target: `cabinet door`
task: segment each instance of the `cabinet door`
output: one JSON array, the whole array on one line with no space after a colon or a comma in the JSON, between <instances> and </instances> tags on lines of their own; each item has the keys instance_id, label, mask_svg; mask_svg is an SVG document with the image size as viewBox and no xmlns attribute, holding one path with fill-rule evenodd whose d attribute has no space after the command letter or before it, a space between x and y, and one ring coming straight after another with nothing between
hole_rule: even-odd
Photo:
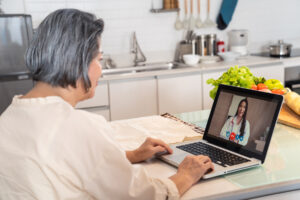
<instances>
[{"instance_id":1,"label":"cabinet door","mask_svg":"<svg viewBox=\"0 0 300 200\"><path fill-rule=\"evenodd\" d=\"M158 99L159 115L167 112L174 114L178 113L194 111L202 109L202 80L200 72L199 74L187 74L173 75L159 76L157 77L158 87Z\"/></svg>"},{"instance_id":2,"label":"cabinet door","mask_svg":"<svg viewBox=\"0 0 300 200\"><path fill-rule=\"evenodd\" d=\"M108 98L108 90L107 83L106 81L104 82L99 82L95 90L95 94L93 98L89 99L83 101L78 103L76 106L76 108L89 108L94 107L105 106L109 105Z\"/></svg>"},{"instance_id":3,"label":"cabinet door","mask_svg":"<svg viewBox=\"0 0 300 200\"><path fill-rule=\"evenodd\" d=\"M94 114L98 114L101 115L108 121L110 120L110 116L109 107L107 106L101 106L99 107L84 108L80 108L83 110L94 113Z\"/></svg>"},{"instance_id":4,"label":"cabinet door","mask_svg":"<svg viewBox=\"0 0 300 200\"><path fill-rule=\"evenodd\" d=\"M272 63L274 64L269 64L253 66L250 66L250 70L254 76L258 76L259 77L261 76L266 78L267 79L277 79L281 81L284 85L284 65L281 63Z\"/></svg>"},{"instance_id":5,"label":"cabinet door","mask_svg":"<svg viewBox=\"0 0 300 200\"><path fill-rule=\"evenodd\" d=\"M111 116L111 120L115 120L131 118L157 114L157 100L156 83L156 79L153 77L147 78L124 80L117 80L109 81L110 105Z\"/></svg>"},{"instance_id":6,"label":"cabinet door","mask_svg":"<svg viewBox=\"0 0 300 200\"><path fill-rule=\"evenodd\" d=\"M213 103L213 99L209 96L210 90L211 90L215 87L210 84L207 84L206 81L211 78L216 79L220 77L227 69L225 70L209 72L205 72L204 71L202 79L203 77L203 109L211 109Z\"/></svg>"}]
</instances>

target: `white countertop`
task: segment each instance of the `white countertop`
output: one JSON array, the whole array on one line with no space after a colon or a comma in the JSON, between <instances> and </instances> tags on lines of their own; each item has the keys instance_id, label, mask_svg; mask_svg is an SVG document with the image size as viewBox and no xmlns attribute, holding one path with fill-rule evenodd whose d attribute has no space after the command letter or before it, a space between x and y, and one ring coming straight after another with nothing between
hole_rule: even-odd
<instances>
[{"instance_id":1,"label":"white countertop","mask_svg":"<svg viewBox=\"0 0 300 200\"><path fill-rule=\"evenodd\" d=\"M246 66L250 68L253 67L258 67L262 65L274 64L283 63L292 63L291 65L296 62L296 63L300 63L300 57L286 58L282 59L267 57L252 56L248 56L239 59L235 61L227 62L222 61L220 62L212 63L208 64L200 63L194 66L184 68L180 68L168 70L169 69L163 70L149 71L134 73L113 74L104 76L99 79L99 82L104 81L125 79L140 78L156 76L172 75L186 73L201 73L213 71L219 71L236 65L241 66Z\"/></svg>"},{"instance_id":2,"label":"white countertop","mask_svg":"<svg viewBox=\"0 0 300 200\"><path fill-rule=\"evenodd\" d=\"M247 170L206 180L201 180L183 195L181 199L249 199L255 197L276 193L289 191L293 189L300 189L300 184L299 159L295 159L300 148L299 144L300 140L299 130L282 124L277 123L273 134L266 160L261 166ZM151 116L147 117L130 119L111 122L112 126L115 130L114 137L124 149L133 149L137 147L143 142L146 137L150 136L162 139L168 143L179 142L185 137L199 137L197 133L193 133L189 126L186 126L177 121L173 121L170 119L166 119L159 116ZM143 166L151 177L168 177L176 173L177 169L156 159L151 159L147 161L139 164ZM200 111L177 114L175 116L180 119L189 123L196 124L208 119L209 110L202 110Z\"/></svg>"}]
</instances>

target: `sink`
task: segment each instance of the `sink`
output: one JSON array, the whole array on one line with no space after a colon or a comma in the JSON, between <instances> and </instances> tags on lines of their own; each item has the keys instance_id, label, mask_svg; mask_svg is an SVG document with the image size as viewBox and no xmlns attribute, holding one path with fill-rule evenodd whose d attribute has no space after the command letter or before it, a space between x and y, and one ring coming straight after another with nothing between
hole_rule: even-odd
<instances>
[{"instance_id":1,"label":"sink","mask_svg":"<svg viewBox=\"0 0 300 200\"><path fill-rule=\"evenodd\" d=\"M108 69L103 69L102 72L102 76L112 75L123 74L130 74L134 73L152 71L167 70L183 68L186 68L191 67L185 64L176 62L160 62L156 63L149 63L142 65L137 66L123 67Z\"/></svg>"}]
</instances>

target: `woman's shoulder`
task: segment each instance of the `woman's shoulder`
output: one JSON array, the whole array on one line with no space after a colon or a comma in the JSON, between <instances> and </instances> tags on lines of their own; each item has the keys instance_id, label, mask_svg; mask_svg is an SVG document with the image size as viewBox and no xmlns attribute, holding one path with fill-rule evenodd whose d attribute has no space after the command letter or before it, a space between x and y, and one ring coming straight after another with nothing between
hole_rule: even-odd
<instances>
[{"instance_id":1,"label":"woman's shoulder","mask_svg":"<svg viewBox=\"0 0 300 200\"><path fill-rule=\"evenodd\" d=\"M74 108L70 113L69 121L70 120L80 121L82 123L88 123L95 122L96 124L103 123L107 123L106 119L101 115L90 112L83 110Z\"/></svg>"},{"instance_id":2,"label":"woman's shoulder","mask_svg":"<svg viewBox=\"0 0 300 200\"><path fill-rule=\"evenodd\" d=\"M108 136L113 134L113 131L109 123L110 122L107 122L103 116L97 114L91 113L87 111L74 109L69 115L67 119L64 122L62 127L64 134L65 137L71 137L73 141L74 140L78 141L82 140L83 141L90 141L87 143L92 143L96 144L100 141L106 140L110 140L112 138Z\"/></svg>"},{"instance_id":3,"label":"woman's shoulder","mask_svg":"<svg viewBox=\"0 0 300 200\"><path fill-rule=\"evenodd\" d=\"M85 120L92 121L102 122L106 123L107 122L105 118L101 115L90 112L83 110L78 109L74 109L74 112L75 116L84 118Z\"/></svg>"},{"instance_id":4,"label":"woman's shoulder","mask_svg":"<svg viewBox=\"0 0 300 200\"><path fill-rule=\"evenodd\" d=\"M109 124L103 116L83 110L75 109L72 110L72 111L67 114L65 119L63 121L63 125L64 129L73 131L79 133L77 134L83 133L87 135L90 134L98 133L108 129Z\"/></svg>"}]
</instances>

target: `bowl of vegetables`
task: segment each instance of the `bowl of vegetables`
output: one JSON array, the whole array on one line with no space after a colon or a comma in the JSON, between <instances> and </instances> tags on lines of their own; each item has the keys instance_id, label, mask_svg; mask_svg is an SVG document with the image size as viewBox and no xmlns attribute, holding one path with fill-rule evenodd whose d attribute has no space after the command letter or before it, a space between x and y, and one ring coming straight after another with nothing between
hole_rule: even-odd
<instances>
[{"instance_id":1,"label":"bowl of vegetables","mask_svg":"<svg viewBox=\"0 0 300 200\"><path fill-rule=\"evenodd\" d=\"M219 84L224 84L251 89L258 90L262 92L267 92L279 94L284 94L285 90L283 85L279 80L273 79L269 79L267 80L263 77L257 77L253 75L248 67L244 66L239 67L237 66L233 66L235 67L231 67L225 72L217 79L213 79L213 78L207 80L207 84L211 84L215 87L210 91L210 96L213 100L215 98L218 88Z\"/></svg>"}]
</instances>

